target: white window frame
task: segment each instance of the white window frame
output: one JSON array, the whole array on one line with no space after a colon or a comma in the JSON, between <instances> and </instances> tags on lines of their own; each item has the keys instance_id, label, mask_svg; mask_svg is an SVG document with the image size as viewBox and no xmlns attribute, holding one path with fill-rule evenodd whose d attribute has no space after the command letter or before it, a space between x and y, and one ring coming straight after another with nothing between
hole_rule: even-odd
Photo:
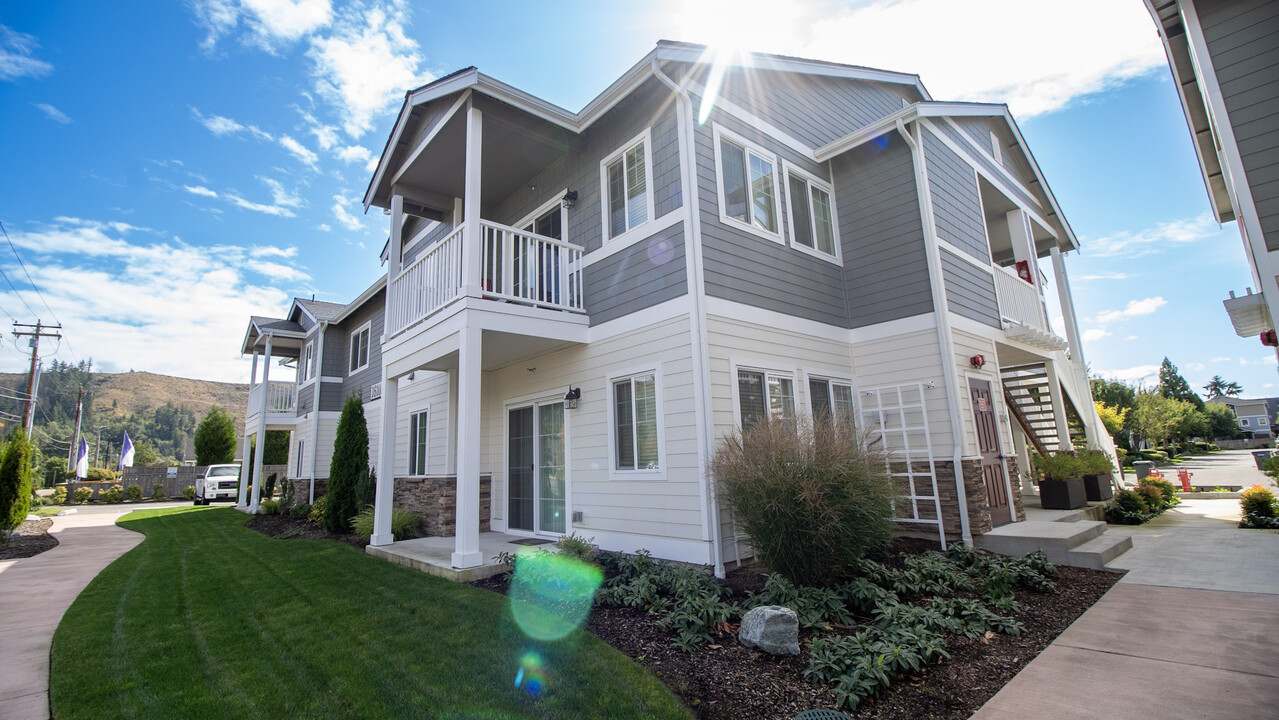
<instances>
[{"instance_id":1,"label":"white window frame","mask_svg":"<svg viewBox=\"0 0 1279 720\"><path fill-rule=\"evenodd\" d=\"M801 391L799 387L801 374L797 368L778 366L774 364L757 362L748 360L739 362L735 360L730 361L733 413L735 428L743 428L742 422L739 387L739 373L743 371L764 374L764 391L765 413L769 411L768 381L770 377L789 379L792 385L795 418L799 417L801 412L800 395Z\"/></svg>"},{"instance_id":2,"label":"white window frame","mask_svg":"<svg viewBox=\"0 0 1279 720\"><path fill-rule=\"evenodd\" d=\"M512 226L522 231L527 226L534 223L540 217L546 214L558 204L561 215L561 227L562 241L568 242L568 216L567 209L564 204L564 198L569 190L565 188L555 193L552 198L529 213L518 222L512 224Z\"/></svg>"},{"instance_id":3,"label":"white window frame","mask_svg":"<svg viewBox=\"0 0 1279 720\"><path fill-rule=\"evenodd\" d=\"M429 476L430 448L430 431L431 411L429 405L414 408L407 413L408 429L408 442L406 448L406 476L415 478ZM422 472L418 474L414 465L416 445L416 438L413 432L414 418L426 413L426 440L421 464Z\"/></svg>"},{"instance_id":4,"label":"white window frame","mask_svg":"<svg viewBox=\"0 0 1279 720\"><path fill-rule=\"evenodd\" d=\"M366 322L349 335L349 341L347 349L347 376L351 377L368 368L371 362L372 356L371 320ZM368 332L368 350L366 360L363 364L355 368L351 368L351 360L352 350L356 345L358 337L364 332Z\"/></svg>"},{"instance_id":5,"label":"white window frame","mask_svg":"<svg viewBox=\"0 0 1279 720\"><path fill-rule=\"evenodd\" d=\"M789 246L801 252L824 260L842 266L841 248L838 217L834 190L831 184L787 161L783 161L783 172L786 182L786 199L785 206L787 226L789 230ZM809 248L795 241L795 223L792 208L793 200L790 193L789 181L791 174L801 178L809 185L809 199L810 229L814 242L814 248ZM816 249L816 227L811 194L812 187L816 187L827 194L830 200L834 254L831 255Z\"/></svg>"},{"instance_id":6,"label":"white window frame","mask_svg":"<svg viewBox=\"0 0 1279 720\"><path fill-rule=\"evenodd\" d=\"M306 341L299 359L298 370L298 384L299 388L307 386L318 377L317 369L314 365L315 357L315 340Z\"/></svg>"},{"instance_id":7,"label":"white window frame","mask_svg":"<svg viewBox=\"0 0 1279 720\"><path fill-rule=\"evenodd\" d=\"M666 439L665 432L662 369L661 362L646 366L630 368L608 374L605 380L608 426L608 456L610 479L619 480L666 480L667 474ZM654 378L654 396L656 401L658 450L658 469L617 469L616 434L616 413L614 383L620 381L651 373Z\"/></svg>"},{"instance_id":8,"label":"white window frame","mask_svg":"<svg viewBox=\"0 0 1279 720\"><path fill-rule=\"evenodd\" d=\"M1241 426L1248 426L1249 424L1249 419L1247 418L1240 418L1240 422Z\"/></svg>"},{"instance_id":9,"label":"white window frame","mask_svg":"<svg viewBox=\"0 0 1279 720\"><path fill-rule=\"evenodd\" d=\"M296 469L297 474L294 476L300 479L307 476L303 473L304 463L306 459L305 450L306 439L298 439L296 446L297 450Z\"/></svg>"},{"instance_id":10,"label":"white window frame","mask_svg":"<svg viewBox=\"0 0 1279 720\"><path fill-rule=\"evenodd\" d=\"M781 186L782 172L780 158L757 144L749 141L715 123L713 130L715 169L720 221L727 226L743 230L784 245L786 241L784 235L782 197L784 192ZM774 201L774 211L778 226L776 233L757 227L751 222L745 222L727 215L723 171L721 144L724 139L745 149L747 165L751 154L771 164L773 169ZM748 171L747 175L748 209L748 217L752 217L753 200L749 195L751 188Z\"/></svg>"},{"instance_id":11,"label":"white window frame","mask_svg":"<svg viewBox=\"0 0 1279 720\"><path fill-rule=\"evenodd\" d=\"M991 129L990 134L992 152L992 156L998 166L1003 166L1003 155L1001 141L995 131Z\"/></svg>"},{"instance_id":12,"label":"white window frame","mask_svg":"<svg viewBox=\"0 0 1279 720\"><path fill-rule=\"evenodd\" d=\"M600 162L600 203L602 239L602 246L613 244L626 244L646 236L646 230L655 220L655 189L653 184L651 126L623 144ZM644 145L644 168L646 187L646 220L615 236L610 237L608 166L639 144Z\"/></svg>"},{"instance_id":13,"label":"white window frame","mask_svg":"<svg viewBox=\"0 0 1279 720\"><path fill-rule=\"evenodd\" d=\"M812 371L806 370L802 373L805 397L807 404L806 412L809 419L814 420L813 411L814 405L809 383L814 380L827 382L828 386L843 385L850 388L853 404L853 419L855 423L860 419L856 416L859 412L858 393L858 387L853 378L849 376L834 374L822 371ZM830 399L833 407L833 394Z\"/></svg>"}]
</instances>

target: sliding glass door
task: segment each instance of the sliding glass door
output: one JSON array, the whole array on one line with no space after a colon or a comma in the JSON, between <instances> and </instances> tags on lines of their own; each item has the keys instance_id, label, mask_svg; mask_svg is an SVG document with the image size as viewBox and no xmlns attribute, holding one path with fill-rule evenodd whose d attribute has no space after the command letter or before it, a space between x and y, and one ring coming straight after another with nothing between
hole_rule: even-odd
<instances>
[{"instance_id":1,"label":"sliding glass door","mask_svg":"<svg viewBox=\"0 0 1279 720\"><path fill-rule=\"evenodd\" d=\"M566 463L563 402L555 402L510 409L508 415L508 523L509 529L540 533L564 534L566 526Z\"/></svg>"}]
</instances>

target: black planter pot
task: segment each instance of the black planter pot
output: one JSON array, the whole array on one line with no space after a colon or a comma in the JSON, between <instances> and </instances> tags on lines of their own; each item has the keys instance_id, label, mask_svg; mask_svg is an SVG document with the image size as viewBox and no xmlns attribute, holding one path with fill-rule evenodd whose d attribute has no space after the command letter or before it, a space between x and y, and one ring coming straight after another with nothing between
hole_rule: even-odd
<instances>
[{"instance_id":1,"label":"black planter pot","mask_svg":"<svg viewBox=\"0 0 1279 720\"><path fill-rule=\"evenodd\" d=\"M1085 506L1087 502L1087 495L1085 489L1085 483L1082 477L1063 480L1041 480L1039 484L1041 507L1048 509L1074 509Z\"/></svg>"},{"instance_id":2,"label":"black planter pot","mask_svg":"<svg viewBox=\"0 0 1279 720\"><path fill-rule=\"evenodd\" d=\"M1085 475L1083 478L1086 496L1086 500L1091 502L1106 501L1113 498L1112 476L1108 474L1100 474L1098 475Z\"/></svg>"}]
</instances>

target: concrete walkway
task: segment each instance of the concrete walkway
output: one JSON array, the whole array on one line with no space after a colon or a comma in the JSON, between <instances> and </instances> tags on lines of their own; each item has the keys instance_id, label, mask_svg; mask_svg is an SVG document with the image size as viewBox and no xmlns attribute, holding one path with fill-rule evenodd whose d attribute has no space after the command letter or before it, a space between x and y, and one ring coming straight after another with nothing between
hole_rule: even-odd
<instances>
[{"instance_id":1,"label":"concrete walkway","mask_svg":"<svg viewBox=\"0 0 1279 720\"><path fill-rule=\"evenodd\" d=\"M1189 500L1142 527L1111 527L1111 531L1131 534L1134 547L1109 566L1129 573L974 715L974 719L1075 718L1142 719L1156 717L1213 719L1273 717L1279 702L1279 531L1238 530L1238 500Z\"/></svg>"},{"instance_id":2,"label":"concrete walkway","mask_svg":"<svg viewBox=\"0 0 1279 720\"><path fill-rule=\"evenodd\" d=\"M0 669L0 718L7 720L48 720L50 713L49 703L50 651L54 632L63 615L84 587L106 566L142 541L143 536L115 525L116 519L136 508L109 506L82 510L72 515L56 517L51 531L61 543L56 548L32 557L0 564ZM147 504L148 509L162 506Z\"/></svg>"}]
</instances>

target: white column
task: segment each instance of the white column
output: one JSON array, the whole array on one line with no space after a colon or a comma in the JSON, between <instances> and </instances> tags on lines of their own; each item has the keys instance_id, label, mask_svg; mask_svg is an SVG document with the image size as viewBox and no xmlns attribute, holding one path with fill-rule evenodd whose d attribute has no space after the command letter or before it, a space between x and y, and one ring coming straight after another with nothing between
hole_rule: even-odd
<instances>
[{"instance_id":1,"label":"white column","mask_svg":"<svg viewBox=\"0 0 1279 720\"><path fill-rule=\"evenodd\" d=\"M381 424L379 430L379 460L376 468L377 484L375 491L374 518L374 530L370 540L370 545L379 546L391 544L394 540L391 530L391 517L395 472L395 444L397 433L398 378L387 378L384 367L381 413Z\"/></svg>"},{"instance_id":2,"label":"white column","mask_svg":"<svg viewBox=\"0 0 1279 720\"><path fill-rule=\"evenodd\" d=\"M272 357L272 336L267 334L263 366L262 383L263 387L260 395L259 416L259 423L254 454L254 467L252 481L252 491L248 509L250 513L256 514L259 508L262 465L264 454L266 423L267 395L269 388L269 374Z\"/></svg>"},{"instance_id":3,"label":"white column","mask_svg":"<svg viewBox=\"0 0 1279 720\"><path fill-rule=\"evenodd\" d=\"M1106 432L1091 406L1082 408L1083 403L1092 401L1091 387L1087 372L1081 337L1068 276L1063 255L1055 244L1050 250L1055 281L1069 345L1071 370L1074 380L1076 399L1081 406L1079 410L1082 415L1089 447L1093 449L1102 449L1104 444L1099 441L1099 434Z\"/></svg>"},{"instance_id":4,"label":"white column","mask_svg":"<svg viewBox=\"0 0 1279 720\"><path fill-rule=\"evenodd\" d=\"M314 364L314 394L312 410L311 432L309 442L309 481L308 504L314 504L316 471L317 446L320 400L322 388L324 348L327 321L322 321L318 333ZM296 446L296 438L290 438L291 442Z\"/></svg>"},{"instance_id":5,"label":"white column","mask_svg":"<svg viewBox=\"0 0 1279 720\"><path fill-rule=\"evenodd\" d=\"M236 507L242 509L246 507L246 494L248 482L249 464L249 453L251 448L249 435L247 432L242 436L241 447L241 470L239 478L238 495L237 503Z\"/></svg>"},{"instance_id":6,"label":"white column","mask_svg":"<svg viewBox=\"0 0 1279 720\"><path fill-rule=\"evenodd\" d=\"M1069 436L1069 427L1066 416L1064 398L1061 388L1056 361L1046 359L1045 367L1051 402L1053 409L1054 421L1059 439L1058 451L1069 451L1074 449Z\"/></svg>"},{"instance_id":7,"label":"white column","mask_svg":"<svg viewBox=\"0 0 1279 720\"><path fill-rule=\"evenodd\" d=\"M482 329L464 326L459 332L458 383L457 449L455 549L450 562L453 568L467 568L482 565L483 559L479 546L480 469L481 401L481 369Z\"/></svg>"},{"instance_id":8,"label":"white column","mask_svg":"<svg viewBox=\"0 0 1279 720\"><path fill-rule=\"evenodd\" d=\"M396 194L391 197L391 218L390 241L388 247L388 260L387 264L389 276L388 280L393 280L402 269L403 233L404 218L403 207L403 195Z\"/></svg>"},{"instance_id":9,"label":"white column","mask_svg":"<svg viewBox=\"0 0 1279 720\"><path fill-rule=\"evenodd\" d=\"M457 440L458 386L458 372L448 373L449 397L447 424L448 430L446 452L446 460L444 474L457 475Z\"/></svg>"},{"instance_id":10,"label":"white column","mask_svg":"<svg viewBox=\"0 0 1279 720\"><path fill-rule=\"evenodd\" d=\"M258 354L257 350L255 349L252 356L252 366L250 388L251 390L256 384L257 380Z\"/></svg>"},{"instance_id":11,"label":"white column","mask_svg":"<svg viewBox=\"0 0 1279 720\"><path fill-rule=\"evenodd\" d=\"M461 295L471 297L481 296L479 281L479 252L481 240L480 224L481 204L482 112L471 106L467 112L467 129L465 163L465 186L463 202L464 219L466 226L463 233L462 272L462 282Z\"/></svg>"}]
</instances>

